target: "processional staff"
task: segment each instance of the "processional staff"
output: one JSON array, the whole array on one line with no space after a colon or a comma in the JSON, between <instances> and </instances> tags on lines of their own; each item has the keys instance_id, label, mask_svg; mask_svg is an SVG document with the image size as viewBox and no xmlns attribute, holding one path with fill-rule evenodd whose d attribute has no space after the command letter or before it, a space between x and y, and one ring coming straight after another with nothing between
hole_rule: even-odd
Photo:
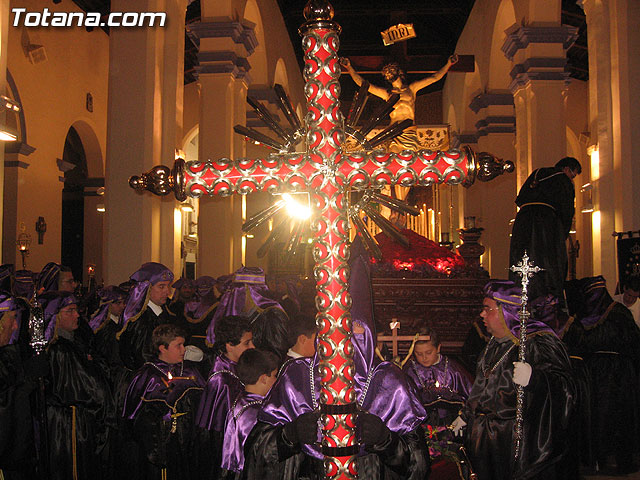
<instances>
[{"instance_id":1,"label":"processional staff","mask_svg":"<svg viewBox=\"0 0 640 480\"><path fill-rule=\"evenodd\" d=\"M38 387L36 395L36 406L38 429L35 436L38 460L39 475L42 480L49 479L49 471L48 424L46 406L44 377L40 376L38 379ZM34 292L30 307L28 326L30 339L30 344L36 356L43 353L47 345L47 341L45 335L45 323L43 310L37 299L37 292Z\"/></svg>"},{"instance_id":2,"label":"processional staff","mask_svg":"<svg viewBox=\"0 0 640 480\"><path fill-rule=\"evenodd\" d=\"M530 316L528 309L528 288L529 280L534 274L544 270L530 262L526 249L521 261L516 265L511 265L510 270L519 274L522 278L522 291L521 304L519 312L520 330L518 352L518 362L526 362L525 355L525 347L527 336L527 323ZM514 457L516 461L519 458L523 434L524 387L517 383L516 388L517 397L515 433L515 450Z\"/></svg>"},{"instance_id":3,"label":"processional staff","mask_svg":"<svg viewBox=\"0 0 640 480\"><path fill-rule=\"evenodd\" d=\"M310 191L313 201L312 229L315 235L313 251L315 266L319 364L322 374L320 397L323 428L322 452L325 456L325 471L327 478L357 479L355 456L359 450L354 428L357 406L353 378L353 349L350 345L351 335L349 281L349 221L347 210L349 188L361 190L388 185L432 185L442 183L470 186L475 180L488 181L505 172L514 171L513 162L505 162L484 151L476 155L469 147L448 151L404 151L398 154L379 150L355 152L344 156L341 148L345 140L345 125L338 98L340 69L338 52L340 27L333 19L333 9L327 0L309 0L304 12L306 21L298 30L303 37L305 89L307 102L305 151L287 154L274 154L265 159L227 159L187 162L177 159L172 169L161 165L140 176L130 177L130 186L139 191L147 190L157 195L167 195L173 192L177 200L184 201L187 196L246 194L256 191L275 193Z\"/></svg>"}]
</instances>

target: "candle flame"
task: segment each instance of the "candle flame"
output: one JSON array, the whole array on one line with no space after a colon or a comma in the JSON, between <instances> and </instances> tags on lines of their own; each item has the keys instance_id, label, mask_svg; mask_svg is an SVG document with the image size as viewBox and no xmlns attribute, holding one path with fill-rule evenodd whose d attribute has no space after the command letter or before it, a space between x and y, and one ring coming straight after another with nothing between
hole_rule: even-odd
<instances>
[{"instance_id":1,"label":"candle flame","mask_svg":"<svg viewBox=\"0 0 640 480\"><path fill-rule=\"evenodd\" d=\"M169 372L167 375L168 379L171 380L172 380L173 377L171 373Z\"/></svg>"},{"instance_id":2,"label":"candle flame","mask_svg":"<svg viewBox=\"0 0 640 480\"><path fill-rule=\"evenodd\" d=\"M436 388L439 388L440 386L439 381L436 380L435 384Z\"/></svg>"}]
</instances>

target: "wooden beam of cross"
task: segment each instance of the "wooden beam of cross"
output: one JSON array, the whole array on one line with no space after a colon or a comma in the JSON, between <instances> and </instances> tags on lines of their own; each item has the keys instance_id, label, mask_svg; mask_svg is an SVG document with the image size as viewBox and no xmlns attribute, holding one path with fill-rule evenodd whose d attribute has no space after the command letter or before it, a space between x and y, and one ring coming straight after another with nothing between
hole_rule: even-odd
<instances>
[{"instance_id":1,"label":"wooden beam of cross","mask_svg":"<svg viewBox=\"0 0 640 480\"><path fill-rule=\"evenodd\" d=\"M227 159L187 162L178 158L173 168L158 166L146 173L129 179L130 186L138 191L148 190L158 195L174 194L180 202L188 196L246 194L261 190L273 193L309 191L313 199L312 228L315 234L313 251L315 263L317 322L320 328L318 336L318 352L322 381L320 400L323 423L322 450L326 457L325 466L327 478L357 479L355 456L359 449L355 435L356 395L353 382L354 370L351 342L351 328L349 284L349 226L346 195L349 188L364 189L371 186L399 184L407 186L440 183L471 185L475 179L488 180L504 172L513 170L513 163L500 161L488 153L476 154L469 148L444 152L408 151L397 154L378 151L356 153L343 157L341 147L345 139L344 119L339 107L339 82L340 70L338 52L340 27L333 20L333 9L326 0L310 0L304 11L306 22L300 27L305 55L305 93L307 101L306 136L307 149L304 154L272 155L265 159Z\"/></svg>"}]
</instances>

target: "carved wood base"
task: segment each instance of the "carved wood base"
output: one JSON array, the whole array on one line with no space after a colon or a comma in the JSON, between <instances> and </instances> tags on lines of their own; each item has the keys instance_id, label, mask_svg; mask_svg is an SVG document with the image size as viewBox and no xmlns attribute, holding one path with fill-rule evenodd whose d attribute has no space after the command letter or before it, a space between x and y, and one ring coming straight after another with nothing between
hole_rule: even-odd
<instances>
[{"instance_id":1,"label":"carved wood base","mask_svg":"<svg viewBox=\"0 0 640 480\"><path fill-rule=\"evenodd\" d=\"M379 278L373 277L372 282L377 331L378 335L391 335L389 324L394 318L401 322L399 335L413 335L423 327L428 326L434 329L439 335L442 341L442 352L452 354L459 353L473 321L479 316L483 298L482 290L488 279L484 278L453 279ZM401 354L407 351L410 343L400 348Z\"/></svg>"}]
</instances>

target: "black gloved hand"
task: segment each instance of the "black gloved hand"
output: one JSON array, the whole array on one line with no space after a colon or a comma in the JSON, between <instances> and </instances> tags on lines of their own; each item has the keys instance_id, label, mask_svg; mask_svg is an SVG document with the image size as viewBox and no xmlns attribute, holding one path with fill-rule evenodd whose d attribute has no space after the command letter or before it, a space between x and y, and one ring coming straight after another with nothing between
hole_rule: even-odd
<instances>
[{"instance_id":1,"label":"black gloved hand","mask_svg":"<svg viewBox=\"0 0 640 480\"><path fill-rule=\"evenodd\" d=\"M48 355L44 352L27 359L24 363L24 371L25 377L34 378L42 377L46 377L49 373L49 364Z\"/></svg>"},{"instance_id":2,"label":"black gloved hand","mask_svg":"<svg viewBox=\"0 0 640 480\"><path fill-rule=\"evenodd\" d=\"M283 432L286 439L293 444L311 444L317 441L318 422L317 422L320 415L320 411L312 411L301 415L291 422L284 426Z\"/></svg>"},{"instance_id":3,"label":"black gloved hand","mask_svg":"<svg viewBox=\"0 0 640 480\"><path fill-rule=\"evenodd\" d=\"M358 433L359 443L366 445L373 445L385 442L392 433L390 431L384 423L378 416L364 412L360 412L357 419L356 428Z\"/></svg>"}]
</instances>

